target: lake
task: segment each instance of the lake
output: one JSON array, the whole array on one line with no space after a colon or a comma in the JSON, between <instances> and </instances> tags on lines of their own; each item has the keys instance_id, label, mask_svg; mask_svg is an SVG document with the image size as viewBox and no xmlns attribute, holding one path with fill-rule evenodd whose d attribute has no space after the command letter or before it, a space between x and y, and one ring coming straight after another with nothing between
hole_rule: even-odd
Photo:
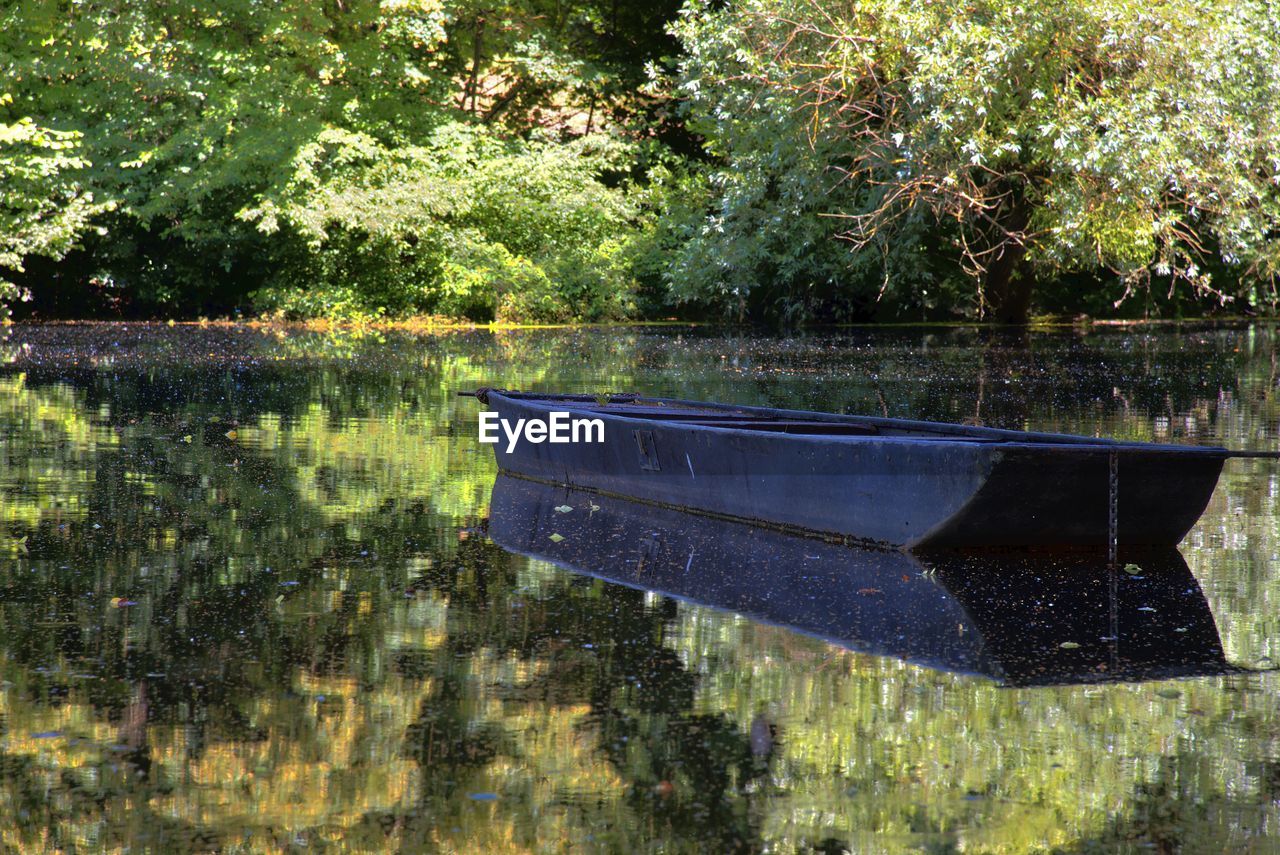
<instances>
[{"instance_id":1,"label":"lake","mask_svg":"<svg viewBox=\"0 0 1280 855\"><path fill-rule=\"evenodd\" d=\"M410 333L122 324L12 327L0 345L0 836L13 851L795 852L1259 852L1280 850L1280 571L1280 477L1270 461L1229 461L1210 506L1175 554L1118 572L1065 560L1026 564L1009 557L933 563L731 527L573 496L560 526L553 496L499 491L491 449L476 442L478 404L455 393L480 386L601 393L615 391L1251 449L1280 448L1278 335L1270 326L1099 328L1010 333L964 328L836 329L785 337L686 327Z\"/></svg>"}]
</instances>

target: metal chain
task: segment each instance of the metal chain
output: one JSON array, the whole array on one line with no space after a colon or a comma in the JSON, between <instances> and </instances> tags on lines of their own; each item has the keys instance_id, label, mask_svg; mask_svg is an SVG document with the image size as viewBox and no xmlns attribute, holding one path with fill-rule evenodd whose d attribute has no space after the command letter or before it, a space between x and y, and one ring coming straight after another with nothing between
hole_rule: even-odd
<instances>
[{"instance_id":1,"label":"metal chain","mask_svg":"<svg viewBox=\"0 0 1280 855\"><path fill-rule=\"evenodd\" d=\"M1118 493L1119 489L1118 476L1118 470L1119 458L1116 449L1109 452L1109 472L1108 485L1109 489L1108 504L1108 564L1113 565L1117 564L1118 558Z\"/></svg>"}]
</instances>

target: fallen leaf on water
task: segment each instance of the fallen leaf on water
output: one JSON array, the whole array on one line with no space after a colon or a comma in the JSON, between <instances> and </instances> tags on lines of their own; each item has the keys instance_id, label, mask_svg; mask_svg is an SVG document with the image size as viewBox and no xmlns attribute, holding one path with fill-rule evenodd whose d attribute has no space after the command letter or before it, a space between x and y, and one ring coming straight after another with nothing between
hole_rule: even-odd
<instances>
[{"instance_id":1,"label":"fallen leaf on water","mask_svg":"<svg viewBox=\"0 0 1280 855\"><path fill-rule=\"evenodd\" d=\"M185 435L180 439L184 443L191 443L194 437L190 434Z\"/></svg>"},{"instance_id":2,"label":"fallen leaf on water","mask_svg":"<svg viewBox=\"0 0 1280 855\"><path fill-rule=\"evenodd\" d=\"M552 533L549 537L550 540L557 543L566 539L561 535L557 533Z\"/></svg>"},{"instance_id":3,"label":"fallen leaf on water","mask_svg":"<svg viewBox=\"0 0 1280 855\"><path fill-rule=\"evenodd\" d=\"M233 440L237 439L238 435L238 431L233 428L225 433L226 439Z\"/></svg>"},{"instance_id":4,"label":"fallen leaf on water","mask_svg":"<svg viewBox=\"0 0 1280 855\"><path fill-rule=\"evenodd\" d=\"M562 505L554 508L555 511L559 513L569 513L574 509L570 506L566 505Z\"/></svg>"},{"instance_id":5,"label":"fallen leaf on water","mask_svg":"<svg viewBox=\"0 0 1280 855\"><path fill-rule=\"evenodd\" d=\"M1060 644L1059 647L1063 649L1076 649L1080 647L1080 644L1075 642L1068 641Z\"/></svg>"},{"instance_id":6,"label":"fallen leaf on water","mask_svg":"<svg viewBox=\"0 0 1280 855\"><path fill-rule=\"evenodd\" d=\"M1132 563L1127 563L1123 568L1125 572L1131 575L1137 575L1142 573L1142 569L1139 565Z\"/></svg>"},{"instance_id":7,"label":"fallen leaf on water","mask_svg":"<svg viewBox=\"0 0 1280 855\"><path fill-rule=\"evenodd\" d=\"M863 596L881 594L884 592L881 589L870 587L859 588L858 593Z\"/></svg>"},{"instance_id":8,"label":"fallen leaf on water","mask_svg":"<svg viewBox=\"0 0 1280 855\"><path fill-rule=\"evenodd\" d=\"M1180 697L1181 693L1179 690L1171 688L1157 689L1156 694L1160 697L1167 699L1175 699Z\"/></svg>"}]
</instances>

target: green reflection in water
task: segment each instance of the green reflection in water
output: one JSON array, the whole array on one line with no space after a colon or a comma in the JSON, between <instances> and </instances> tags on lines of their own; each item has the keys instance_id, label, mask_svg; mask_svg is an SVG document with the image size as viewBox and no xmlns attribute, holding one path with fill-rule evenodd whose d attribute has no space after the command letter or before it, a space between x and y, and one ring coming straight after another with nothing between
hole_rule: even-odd
<instances>
[{"instance_id":1,"label":"green reflection in water","mask_svg":"<svg viewBox=\"0 0 1280 855\"><path fill-rule=\"evenodd\" d=\"M1257 448L1276 447L1280 415L1275 335L1266 328L998 335L968 330L843 331L786 339L667 329L470 333L433 337L109 326L16 329L5 344L0 386L0 838L14 851L133 850L668 851L1211 851L1273 848L1280 784L1275 676L1263 674L1137 684L1020 689L853 652L776 626L559 570L501 550L482 533L495 471L490 453L475 442L475 403L454 393L478 385L599 392L616 390ZM1275 660L1279 481L1267 463L1232 462L1208 511L1183 546L1233 662L1266 666Z\"/></svg>"}]
</instances>

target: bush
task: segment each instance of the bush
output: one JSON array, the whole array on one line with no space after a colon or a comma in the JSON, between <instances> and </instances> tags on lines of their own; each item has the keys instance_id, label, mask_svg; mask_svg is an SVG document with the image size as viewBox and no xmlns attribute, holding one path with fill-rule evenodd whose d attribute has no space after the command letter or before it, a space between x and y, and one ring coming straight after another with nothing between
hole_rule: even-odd
<instances>
[{"instance_id":1,"label":"bush","mask_svg":"<svg viewBox=\"0 0 1280 855\"><path fill-rule=\"evenodd\" d=\"M1155 282L1227 302L1228 289L1266 295L1280 265L1280 196L1277 192L1280 128L1272 117L1280 82L1275 10L1265 4L1080 0L1048 4L980 0L958 13L952 4L875 0L831 4L802 0L693 1L676 29L685 49L681 80L692 122L720 163L709 173L713 211L683 253L674 286L745 300L780 283L801 295L835 287L864 300L872 269L891 291L930 279L929 255L970 276L977 311L1007 321L1025 321L1037 283L1069 276L1106 288L1113 300ZM845 239L843 252L830 249L835 232Z\"/></svg>"},{"instance_id":2,"label":"bush","mask_svg":"<svg viewBox=\"0 0 1280 855\"><path fill-rule=\"evenodd\" d=\"M367 314L380 310L391 316L428 313L484 320L547 322L619 319L634 313L636 284L631 249L643 232L631 186L608 186L602 178L629 154L624 146L605 136L569 143L502 141L474 125L446 124L423 147L388 148L365 136L332 130L298 156L289 181L267 194L262 203L241 214L265 232L279 235L283 246L272 282L254 296L256 307L298 316Z\"/></svg>"}]
</instances>

